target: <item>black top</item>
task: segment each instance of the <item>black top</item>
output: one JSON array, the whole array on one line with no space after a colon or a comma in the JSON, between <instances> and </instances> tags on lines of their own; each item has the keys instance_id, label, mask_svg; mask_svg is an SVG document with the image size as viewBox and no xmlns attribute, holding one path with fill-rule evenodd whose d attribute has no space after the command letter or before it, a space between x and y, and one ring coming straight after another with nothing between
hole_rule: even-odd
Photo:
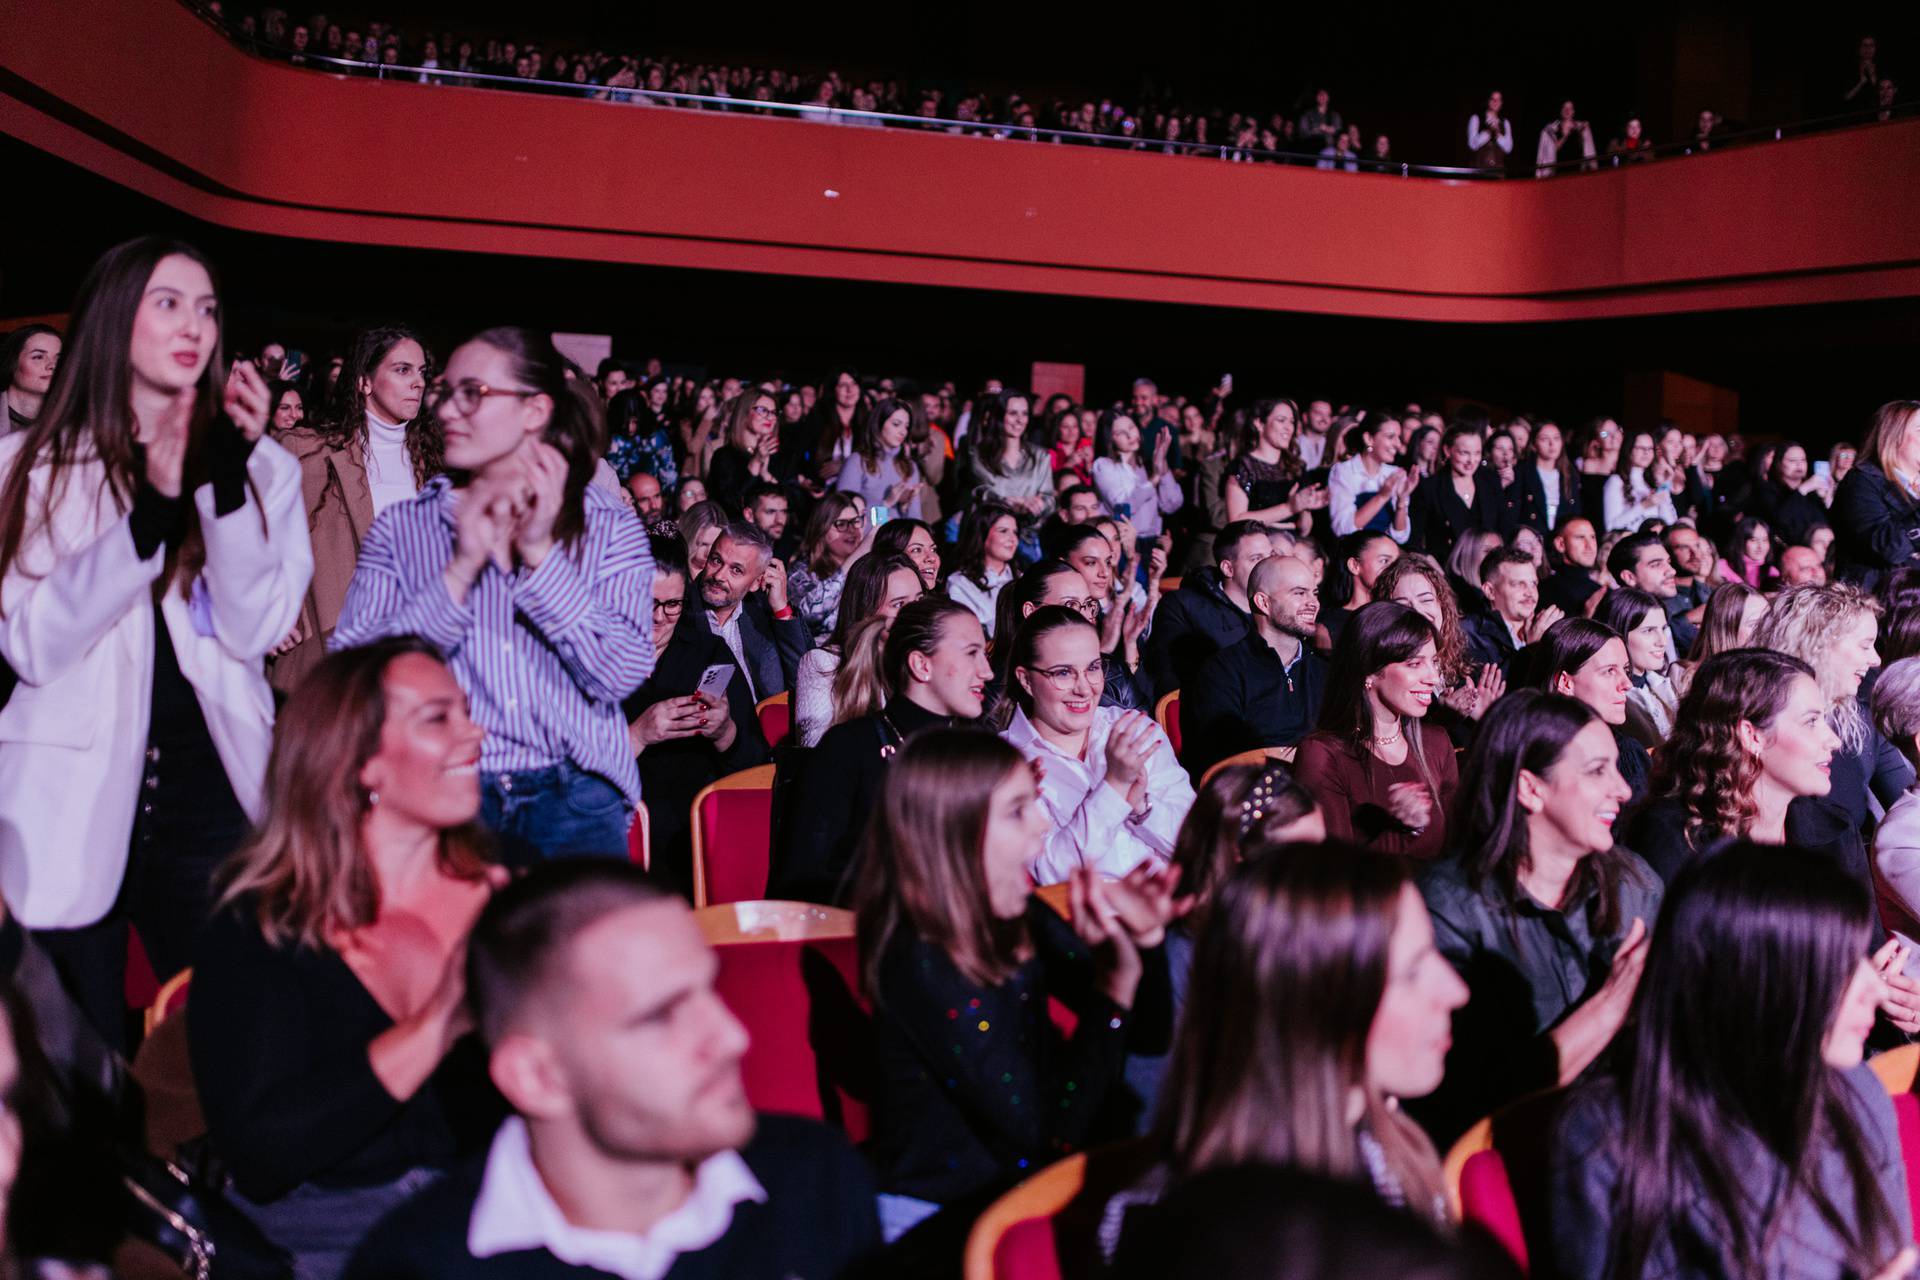
<instances>
[{"instance_id":1,"label":"black top","mask_svg":"<svg viewBox=\"0 0 1920 1280\"><path fill-rule=\"evenodd\" d=\"M1243 454L1235 462L1229 474L1229 481L1241 488L1248 498L1248 509L1254 512L1285 503L1300 485L1298 475L1291 475L1280 465L1267 463L1249 454Z\"/></svg>"},{"instance_id":2,"label":"black top","mask_svg":"<svg viewBox=\"0 0 1920 1280\"><path fill-rule=\"evenodd\" d=\"M881 961L875 1004L875 1045L880 1077L869 1145L882 1189L947 1205L1002 1188L1079 1147L1131 1131L1130 1116L1109 1110L1129 1047L1160 1052L1170 1036L1171 1003L1164 947L1146 951L1147 970L1130 1014L1096 991L1094 959L1063 918L1036 898L1027 911L1035 955L1002 984L983 988L964 978L941 949L903 930L892 938ZM1059 999L1079 1017L1073 1036L1063 1038L1048 1015L1048 997Z\"/></svg>"},{"instance_id":3,"label":"black top","mask_svg":"<svg viewBox=\"0 0 1920 1280\"><path fill-rule=\"evenodd\" d=\"M1541 584L1540 601L1542 607L1549 605L1558 606L1567 617L1585 617L1588 602L1605 587L1588 571L1569 565L1551 575Z\"/></svg>"},{"instance_id":4,"label":"black top","mask_svg":"<svg viewBox=\"0 0 1920 1280\"><path fill-rule=\"evenodd\" d=\"M1494 665L1506 676L1519 649L1505 620L1491 612L1462 617L1460 625L1465 638L1468 656L1474 663Z\"/></svg>"},{"instance_id":5,"label":"black top","mask_svg":"<svg viewBox=\"0 0 1920 1280\"><path fill-rule=\"evenodd\" d=\"M1410 501L1411 535L1409 547L1426 551L1444 563L1458 537L1469 530L1497 531L1501 529L1504 510L1501 488L1494 473L1485 469L1475 475L1472 501L1463 501L1455 489L1452 474L1450 470L1424 477L1416 486Z\"/></svg>"},{"instance_id":6,"label":"black top","mask_svg":"<svg viewBox=\"0 0 1920 1280\"><path fill-rule=\"evenodd\" d=\"M766 1203L743 1202L735 1207L727 1234L706 1249L677 1257L665 1280L828 1280L853 1274L857 1264L880 1246L873 1187L865 1165L838 1134L817 1123L796 1117L764 1116L741 1155L767 1194ZM593 1280L606 1280L606 1272L563 1262L544 1249L519 1250L478 1260L467 1251L468 1227L483 1178L483 1162L474 1162L419 1194L384 1219L360 1246L345 1273L347 1280Z\"/></svg>"},{"instance_id":7,"label":"black top","mask_svg":"<svg viewBox=\"0 0 1920 1280\"><path fill-rule=\"evenodd\" d=\"M1624 780L1629 786L1632 794L1627 806L1629 810L1645 801L1650 791L1652 766L1648 749L1619 726L1609 726L1616 744L1617 754L1617 766Z\"/></svg>"},{"instance_id":8,"label":"black top","mask_svg":"<svg viewBox=\"0 0 1920 1280\"><path fill-rule=\"evenodd\" d=\"M1559 1063L1549 1032L1604 985L1615 954L1638 917L1650 931L1656 922L1664 885L1639 857L1622 849L1623 871L1617 891L1618 923L1604 934L1596 929L1597 895L1592 887L1552 909L1520 890L1514 894L1491 879L1472 886L1458 854L1436 861L1421 871L1419 884L1433 920L1437 949L1451 962L1470 988L1469 1003L1454 1015L1452 1044L1442 1088L1415 1109L1441 1145L1499 1106L1556 1082Z\"/></svg>"},{"instance_id":9,"label":"black top","mask_svg":"<svg viewBox=\"0 0 1920 1280\"><path fill-rule=\"evenodd\" d=\"M1757 484L1752 496L1752 513L1766 521L1773 536L1787 546L1803 545L1813 526L1826 521L1827 512L1822 503L1775 480L1767 479Z\"/></svg>"},{"instance_id":10,"label":"black top","mask_svg":"<svg viewBox=\"0 0 1920 1280\"><path fill-rule=\"evenodd\" d=\"M374 1074L367 1049L373 1039L396 1024L336 952L295 945L273 946L263 937L252 899L243 899L216 914L201 936L187 1015L191 1065L211 1144L243 1194L256 1201L274 1201L303 1183L342 1189L385 1184L418 1167L447 1167L484 1144L505 1109L488 1078L484 1051L472 1035L458 1041L429 1080L405 1102L393 1097Z\"/></svg>"},{"instance_id":11,"label":"black top","mask_svg":"<svg viewBox=\"0 0 1920 1280\"><path fill-rule=\"evenodd\" d=\"M716 450L709 462L705 481L709 498L723 504L735 518L743 513L745 492L757 479L748 471L752 459L747 452L732 444L724 444Z\"/></svg>"},{"instance_id":12,"label":"black top","mask_svg":"<svg viewBox=\"0 0 1920 1280\"><path fill-rule=\"evenodd\" d=\"M1181 722L1185 761L1196 773L1231 755L1256 748L1293 746L1316 725L1328 670L1328 663L1305 643L1291 668L1285 665L1267 640L1256 631L1203 661L1192 684L1182 692Z\"/></svg>"},{"instance_id":13,"label":"black top","mask_svg":"<svg viewBox=\"0 0 1920 1280\"><path fill-rule=\"evenodd\" d=\"M1869 792L1885 811L1914 783L1915 771L1905 757L1876 730L1867 714L1866 737L1857 751L1837 750L1831 762L1831 788L1818 802L1836 813L1841 821L1864 835L1870 833L1876 824L1869 803ZM1869 673L1870 681L1864 682L1860 695L1864 716L1875 670Z\"/></svg>"},{"instance_id":14,"label":"black top","mask_svg":"<svg viewBox=\"0 0 1920 1280\"><path fill-rule=\"evenodd\" d=\"M1209 566L1187 576L1178 590L1160 600L1145 646L1144 664L1156 700L1190 682L1202 662L1213 653L1244 638L1253 626L1250 612L1237 606L1226 594L1218 568Z\"/></svg>"},{"instance_id":15,"label":"black top","mask_svg":"<svg viewBox=\"0 0 1920 1280\"><path fill-rule=\"evenodd\" d=\"M1920 562L1920 509L1873 461L1862 458L1838 485L1830 514L1835 536L1832 551L1838 579L1876 591L1884 577L1893 570Z\"/></svg>"},{"instance_id":16,"label":"black top","mask_svg":"<svg viewBox=\"0 0 1920 1280\"><path fill-rule=\"evenodd\" d=\"M775 897L825 903L843 902L851 895L850 871L870 817L879 806L884 777L892 755L908 736L928 727L970 724L932 713L902 695L890 699L883 712L844 722L828 729L816 747L796 759L798 785L792 790L783 856L775 862L770 890Z\"/></svg>"},{"instance_id":17,"label":"black top","mask_svg":"<svg viewBox=\"0 0 1920 1280\"><path fill-rule=\"evenodd\" d=\"M697 608L687 608L648 678L623 704L623 715L629 723L657 702L693 695L707 666L726 664L736 668L727 689L727 713L736 727L733 745L723 753L704 735L653 744L636 758L649 817L650 871L684 895L692 895L690 806L699 791L722 776L767 762L769 752L748 686L724 641L710 630Z\"/></svg>"}]
</instances>

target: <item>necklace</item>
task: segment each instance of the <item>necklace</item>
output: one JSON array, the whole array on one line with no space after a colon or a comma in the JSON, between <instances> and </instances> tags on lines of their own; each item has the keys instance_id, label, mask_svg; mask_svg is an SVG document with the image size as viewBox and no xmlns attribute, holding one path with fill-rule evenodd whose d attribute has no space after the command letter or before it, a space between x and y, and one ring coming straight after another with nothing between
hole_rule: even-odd
<instances>
[{"instance_id":1,"label":"necklace","mask_svg":"<svg viewBox=\"0 0 1920 1280\"><path fill-rule=\"evenodd\" d=\"M1372 740L1376 746L1385 746L1397 741L1401 738L1401 731L1397 729L1391 734L1384 737L1375 736Z\"/></svg>"}]
</instances>

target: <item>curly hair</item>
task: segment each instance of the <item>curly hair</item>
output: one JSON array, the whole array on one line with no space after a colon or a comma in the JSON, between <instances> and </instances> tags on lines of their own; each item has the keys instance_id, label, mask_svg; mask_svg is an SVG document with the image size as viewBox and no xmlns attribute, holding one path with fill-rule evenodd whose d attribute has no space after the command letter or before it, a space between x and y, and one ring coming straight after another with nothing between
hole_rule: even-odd
<instances>
[{"instance_id":1,"label":"curly hair","mask_svg":"<svg viewBox=\"0 0 1920 1280\"><path fill-rule=\"evenodd\" d=\"M1764 732L1770 728L1784 707L1793 680L1801 675L1818 681L1813 668L1800 659L1771 649L1751 648L1725 651L1701 663L1677 712L1673 732L1657 751L1652 793L1655 799L1678 798L1686 811L1687 843L1700 848L1709 830L1728 836L1743 837L1757 813L1752 794L1760 772L1760 757L1744 748L1737 734L1742 721Z\"/></svg>"},{"instance_id":2,"label":"curly hair","mask_svg":"<svg viewBox=\"0 0 1920 1280\"><path fill-rule=\"evenodd\" d=\"M1878 621L1884 611L1879 601L1860 587L1845 583L1798 585L1781 591L1755 631L1754 645L1787 654L1812 667L1823 694L1833 701L1828 720L1848 753L1858 753L1867 741L1870 725L1858 697L1858 688L1843 690L1835 686L1847 667L1844 663L1821 661L1832 653L1841 630L1866 615Z\"/></svg>"},{"instance_id":3,"label":"curly hair","mask_svg":"<svg viewBox=\"0 0 1920 1280\"><path fill-rule=\"evenodd\" d=\"M1393 600L1395 591L1407 578L1422 578L1431 586L1441 615L1437 639L1438 659L1449 689L1472 678L1457 600L1444 571L1437 561L1423 553L1407 552L1385 569L1376 580L1373 595L1375 600Z\"/></svg>"}]
</instances>

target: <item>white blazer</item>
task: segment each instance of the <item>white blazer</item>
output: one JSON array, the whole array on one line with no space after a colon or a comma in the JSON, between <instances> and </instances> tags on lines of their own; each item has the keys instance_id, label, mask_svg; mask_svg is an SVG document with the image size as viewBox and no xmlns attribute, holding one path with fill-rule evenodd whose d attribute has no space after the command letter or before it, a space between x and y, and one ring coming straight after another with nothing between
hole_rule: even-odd
<instances>
[{"instance_id":1,"label":"white blazer","mask_svg":"<svg viewBox=\"0 0 1920 1280\"><path fill-rule=\"evenodd\" d=\"M46 527L30 530L13 570L0 583L0 651L21 680L0 715L0 891L8 908L29 928L71 928L94 924L112 908L124 876L149 727L154 644L151 592L164 567L165 548L144 561L137 558L126 514L109 493L102 464L84 460L72 467ZM170 590L161 606L181 671L193 687L235 796L250 818L258 821L273 725L273 700L263 672L263 654L293 629L313 568L298 462L272 440L261 439L250 454L247 471L260 500L216 520L210 483L193 493L206 548L203 583L211 635L200 635L187 600ZM25 434L0 440L0 476L10 470ZM46 491L47 467L34 470L33 511Z\"/></svg>"}]
</instances>

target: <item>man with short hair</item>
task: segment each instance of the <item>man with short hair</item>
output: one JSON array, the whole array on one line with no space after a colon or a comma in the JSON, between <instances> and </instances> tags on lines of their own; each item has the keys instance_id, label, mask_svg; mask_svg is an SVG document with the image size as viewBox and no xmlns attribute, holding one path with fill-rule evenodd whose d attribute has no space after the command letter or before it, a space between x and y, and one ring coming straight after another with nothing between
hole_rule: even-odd
<instances>
[{"instance_id":1,"label":"man with short hair","mask_svg":"<svg viewBox=\"0 0 1920 1280\"><path fill-rule=\"evenodd\" d=\"M1617 544L1609 556L1607 568L1616 583L1648 592L1665 603L1678 595L1677 576L1670 553L1659 535L1648 532L1629 536ZM1683 616L1673 617L1670 611L1671 653L1687 653L1698 633L1698 627Z\"/></svg>"},{"instance_id":2,"label":"man with short hair","mask_svg":"<svg viewBox=\"0 0 1920 1280\"><path fill-rule=\"evenodd\" d=\"M1313 569L1301 559L1276 553L1257 564L1247 580L1254 628L1246 637L1203 660L1181 699L1185 764L1197 775L1216 762L1241 751L1295 745L1316 725L1329 664L1310 648L1320 608Z\"/></svg>"},{"instance_id":3,"label":"man with short hair","mask_svg":"<svg viewBox=\"0 0 1920 1280\"><path fill-rule=\"evenodd\" d=\"M1086 523L1104 514L1104 506L1097 491L1090 485L1077 484L1060 492L1058 503L1059 519L1067 525L1077 525Z\"/></svg>"},{"instance_id":4,"label":"man with short hair","mask_svg":"<svg viewBox=\"0 0 1920 1280\"><path fill-rule=\"evenodd\" d=\"M1139 458L1149 459L1155 456L1160 435L1170 436L1167 461L1169 467L1178 470L1184 466L1177 427L1161 415L1157 384L1151 378L1139 377L1132 384L1130 403L1130 415L1138 428L1140 437ZM1108 451L1107 427L1103 426L1096 431L1095 450L1097 456L1105 456Z\"/></svg>"},{"instance_id":5,"label":"man with short hair","mask_svg":"<svg viewBox=\"0 0 1920 1280\"><path fill-rule=\"evenodd\" d=\"M634 502L634 509L643 523L650 526L664 518L664 493L659 479L650 473L643 471L637 471L627 479L626 486Z\"/></svg>"},{"instance_id":6,"label":"man with short hair","mask_svg":"<svg viewBox=\"0 0 1920 1280\"><path fill-rule=\"evenodd\" d=\"M1594 524L1583 516L1571 515L1562 518L1552 544L1562 566L1541 585L1541 599L1559 608L1568 616L1588 616L1604 591L1604 585L1594 574L1598 558L1598 539Z\"/></svg>"},{"instance_id":7,"label":"man with short hair","mask_svg":"<svg viewBox=\"0 0 1920 1280\"><path fill-rule=\"evenodd\" d=\"M563 860L545 864L499 890L481 914L468 941L466 982L494 1082L514 1112L497 1130L484 1163L448 1175L386 1218L362 1244L346 1273L353 1280L540 1280L600 1275L628 1280L825 1280L848 1274L880 1244L872 1179L843 1138L814 1121L754 1114L740 1073L749 1035L716 991L717 961L688 908L627 863Z\"/></svg>"},{"instance_id":8,"label":"man with short hair","mask_svg":"<svg viewBox=\"0 0 1920 1280\"><path fill-rule=\"evenodd\" d=\"M1810 547L1797 545L1786 548L1780 556L1781 580L1783 588L1810 584L1815 585L1825 585L1827 581L1826 569L1818 554Z\"/></svg>"},{"instance_id":9,"label":"man with short hair","mask_svg":"<svg viewBox=\"0 0 1920 1280\"><path fill-rule=\"evenodd\" d=\"M789 540L790 506L789 499L784 489L777 484L762 482L749 487L744 494L745 513L747 520L763 532L773 547L775 557L785 561L790 560L797 545L797 539Z\"/></svg>"},{"instance_id":10,"label":"man with short hair","mask_svg":"<svg viewBox=\"0 0 1920 1280\"><path fill-rule=\"evenodd\" d=\"M1155 701L1188 683L1206 657L1246 637L1253 625L1246 585L1254 567L1273 553L1272 543L1265 525L1244 519L1227 524L1215 538L1214 563L1184 577L1180 589L1162 598L1146 640L1145 665Z\"/></svg>"},{"instance_id":11,"label":"man with short hair","mask_svg":"<svg viewBox=\"0 0 1920 1280\"><path fill-rule=\"evenodd\" d=\"M773 556L770 541L755 525L738 522L730 524L714 541L705 566L695 582L708 626L725 642L748 681L749 692L755 702L793 688L800 660L811 647L811 634L789 605L785 564Z\"/></svg>"},{"instance_id":12,"label":"man with short hair","mask_svg":"<svg viewBox=\"0 0 1920 1280\"><path fill-rule=\"evenodd\" d=\"M1692 525L1682 522L1669 527L1663 536L1675 569L1675 596L1663 600L1676 643L1684 636L1690 645L1704 619L1706 605L1715 587L1714 574L1718 556L1712 544Z\"/></svg>"},{"instance_id":13,"label":"man with short hair","mask_svg":"<svg viewBox=\"0 0 1920 1280\"><path fill-rule=\"evenodd\" d=\"M1474 662L1496 665L1504 676L1518 651L1537 640L1563 613L1552 605L1540 611L1537 569L1529 553L1510 547L1493 550L1482 563L1480 584L1491 611L1461 619L1470 657Z\"/></svg>"},{"instance_id":14,"label":"man with short hair","mask_svg":"<svg viewBox=\"0 0 1920 1280\"><path fill-rule=\"evenodd\" d=\"M1296 435L1295 448L1303 462L1305 470L1312 471L1329 464L1332 460L1328 455L1328 443L1333 421L1333 409L1329 402L1315 399L1306 406L1305 416Z\"/></svg>"}]
</instances>

